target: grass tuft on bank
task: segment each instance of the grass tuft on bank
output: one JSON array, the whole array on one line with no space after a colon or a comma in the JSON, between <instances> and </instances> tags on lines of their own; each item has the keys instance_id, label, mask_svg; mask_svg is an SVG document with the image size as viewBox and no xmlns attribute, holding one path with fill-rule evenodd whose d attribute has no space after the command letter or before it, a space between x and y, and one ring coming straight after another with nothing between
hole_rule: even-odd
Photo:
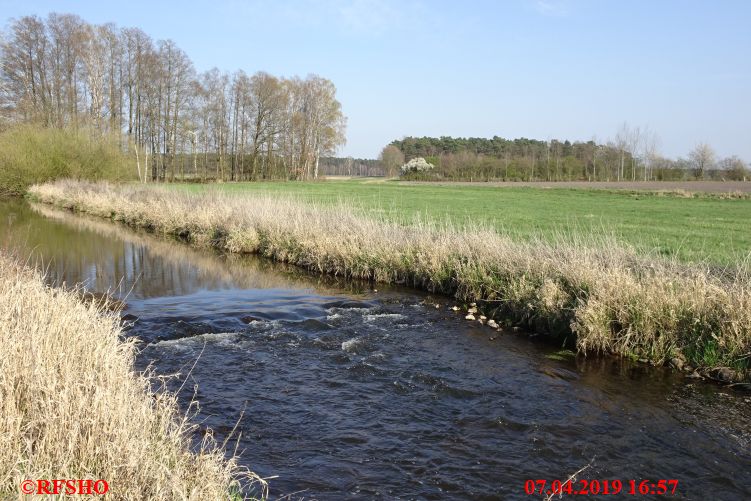
<instances>
[{"instance_id":1,"label":"grass tuft on bank","mask_svg":"<svg viewBox=\"0 0 751 501\"><path fill-rule=\"evenodd\" d=\"M724 379L748 380L751 354L751 277L747 263L723 270L643 254L606 238L568 239L557 241L517 241L493 229L442 226L427 222L407 226L385 219L369 218L346 206L318 206L284 198L237 196L216 190L197 194L161 188L62 181L30 188L30 195L39 201L111 219L197 244L233 253L256 253L318 272L412 286L454 296L463 301L478 301L502 318L554 336L573 338L577 348L585 352L613 353L661 364L671 360L680 365L719 373Z\"/></svg>"},{"instance_id":2,"label":"grass tuft on bank","mask_svg":"<svg viewBox=\"0 0 751 501\"><path fill-rule=\"evenodd\" d=\"M175 395L158 389L155 378L135 373L133 367L135 348L132 342L120 340L119 317L101 311L96 304L83 305L75 292L46 287L40 276L3 255L0 259L0 472L0 498L20 498L20 484L25 480L78 479L106 480L109 485L108 499L197 500L239 498L244 486L260 481L251 473L239 467L233 458L228 459L209 433L197 447L191 439L195 430L187 415L180 414Z\"/></svg>"}]
</instances>

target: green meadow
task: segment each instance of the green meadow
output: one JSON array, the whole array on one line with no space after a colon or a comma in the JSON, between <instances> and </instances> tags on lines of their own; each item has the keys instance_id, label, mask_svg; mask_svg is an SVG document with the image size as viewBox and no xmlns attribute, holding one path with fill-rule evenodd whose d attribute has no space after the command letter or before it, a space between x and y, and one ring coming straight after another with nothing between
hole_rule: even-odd
<instances>
[{"instance_id":1,"label":"green meadow","mask_svg":"<svg viewBox=\"0 0 751 501\"><path fill-rule=\"evenodd\" d=\"M633 245L644 251L677 258L682 261L703 261L719 265L737 263L748 257L751 247L751 199L722 198L717 196L685 197L654 192L584 189L563 189L454 185L421 185L365 180L302 182L232 183L208 185L178 185L174 188L193 192L216 190L235 194L284 196L306 201L327 204L342 203L359 207L372 216L409 224L418 221L448 222L463 227L468 225L490 227L519 239L541 238L547 240L570 238L585 242L590 239L613 237L620 242Z\"/></svg>"}]
</instances>

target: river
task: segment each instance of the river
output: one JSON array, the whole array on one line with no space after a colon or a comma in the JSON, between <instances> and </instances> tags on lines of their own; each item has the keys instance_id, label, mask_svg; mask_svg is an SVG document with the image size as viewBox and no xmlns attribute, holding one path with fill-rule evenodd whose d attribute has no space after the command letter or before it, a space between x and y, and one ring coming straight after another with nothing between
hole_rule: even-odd
<instances>
[{"instance_id":1,"label":"river","mask_svg":"<svg viewBox=\"0 0 751 501\"><path fill-rule=\"evenodd\" d=\"M15 201L0 202L0 245L44 268L48 282L58 285L82 282L91 292L110 292L126 301L126 335L140 339L137 369L151 367L157 375L177 375L167 383L172 390L182 387L179 400L185 409L193 398L201 406L195 418L200 430L210 427L221 441L236 428L231 447L238 446L242 464L269 479L272 499L543 499L539 494L525 495L525 480L563 479L585 467L577 479L622 480L623 492L597 499L635 499L626 492L630 481L677 479L676 494L654 498L751 500L751 394L689 379L682 374L607 357L560 356L559 348L515 333L497 333L452 311L452 299L391 287L313 275L259 258L226 257L134 231L115 224Z\"/></svg>"}]
</instances>

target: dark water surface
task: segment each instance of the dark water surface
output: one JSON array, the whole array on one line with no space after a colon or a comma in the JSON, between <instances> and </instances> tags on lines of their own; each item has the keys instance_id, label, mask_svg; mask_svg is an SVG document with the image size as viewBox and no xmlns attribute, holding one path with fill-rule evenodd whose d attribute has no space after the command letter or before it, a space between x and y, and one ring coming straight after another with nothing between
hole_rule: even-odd
<instances>
[{"instance_id":1,"label":"dark water surface","mask_svg":"<svg viewBox=\"0 0 751 501\"><path fill-rule=\"evenodd\" d=\"M260 259L226 258L141 234L104 222L12 202L0 204L0 244L44 260L50 282L83 283L94 292L112 291L127 301L125 313L139 317L127 333L143 340L138 367L152 365L157 374L182 374L172 384L179 387L188 374L180 400L186 405L194 395L200 404L201 427L211 427L221 440L238 424L243 464L270 479L272 497L291 499L542 499L524 494L525 479L563 479L589 464L579 478L634 480L678 479L677 499L751 499L751 395L687 379L680 375L602 358L554 359L555 348L512 334L498 335L449 311L452 300L388 287L375 291L367 284L315 277ZM624 494L596 499L636 499Z\"/></svg>"}]
</instances>

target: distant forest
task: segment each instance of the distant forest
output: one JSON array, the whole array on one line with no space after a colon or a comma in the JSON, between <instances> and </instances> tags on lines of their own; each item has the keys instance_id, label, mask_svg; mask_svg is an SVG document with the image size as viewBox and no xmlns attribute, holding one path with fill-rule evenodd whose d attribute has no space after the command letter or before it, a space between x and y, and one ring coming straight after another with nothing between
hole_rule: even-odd
<instances>
[{"instance_id":1,"label":"distant forest","mask_svg":"<svg viewBox=\"0 0 751 501\"><path fill-rule=\"evenodd\" d=\"M404 177L415 179L439 179L469 181L507 180L512 181L557 181L578 180L603 181L626 180L668 180L707 179L742 180L751 178L746 164L735 156L718 160L709 145L699 144L689 153L688 158L668 159L657 153L658 138L655 134L624 124L613 141L602 144L593 141L575 142L554 140L546 141L522 138L512 140L501 138L408 137L391 142L381 153L381 161L389 175L397 175L401 164L417 157L422 157L435 166L432 170L405 174Z\"/></svg>"}]
</instances>

